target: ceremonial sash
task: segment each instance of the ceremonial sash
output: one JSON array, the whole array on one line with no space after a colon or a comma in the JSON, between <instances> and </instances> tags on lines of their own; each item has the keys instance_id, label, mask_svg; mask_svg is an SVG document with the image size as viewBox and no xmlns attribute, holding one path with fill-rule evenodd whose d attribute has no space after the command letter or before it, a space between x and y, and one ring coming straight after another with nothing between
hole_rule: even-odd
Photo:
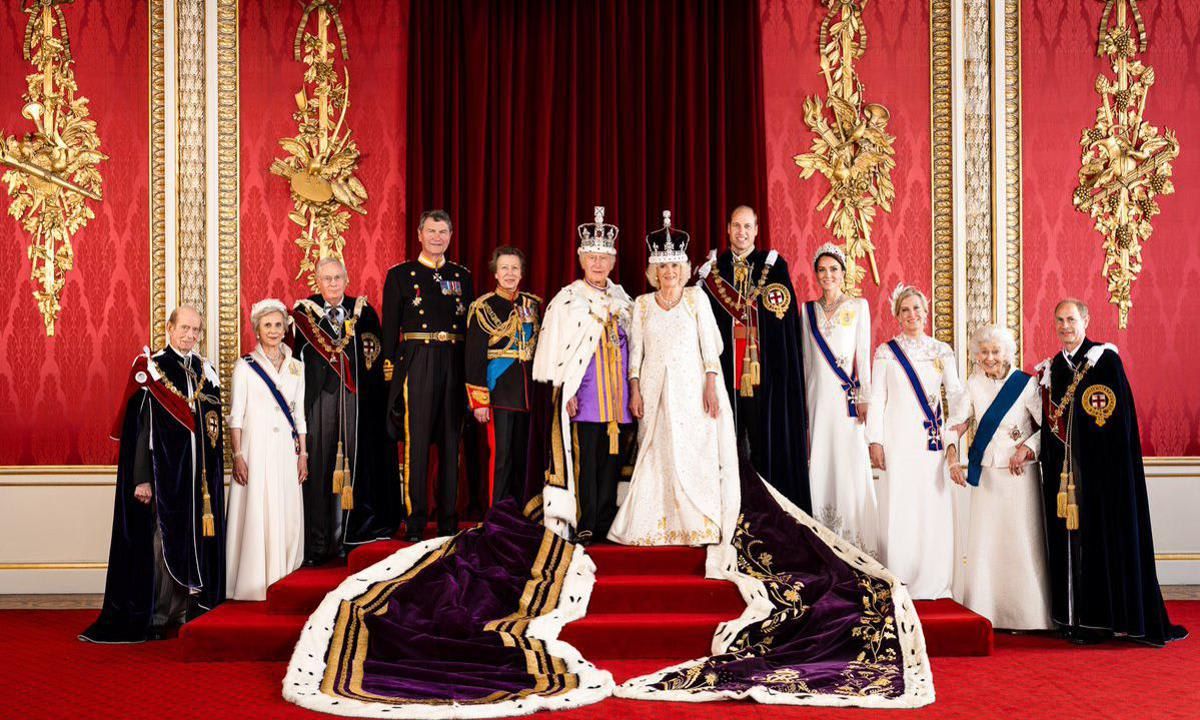
<instances>
[{"instance_id":1,"label":"ceremonial sash","mask_svg":"<svg viewBox=\"0 0 1200 720\"><path fill-rule=\"evenodd\" d=\"M927 449L931 451L942 451L943 445L941 430L943 421L940 401L935 409L931 407L920 379L910 361L895 340L889 340L887 343L899 364L906 374L916 396L918 404L925 418L923 422L927 435Z\"/></svg>"},{"instance_id":2,"label":"ceremonial sash","mask_svg":"<svg viewBox=\"0 0 1200 720\"><path fill-rule=\"evenodd\" d=\"M1020 396L1030 376L1022 371L1015 371L1002 386L998 394L980 420L968 456L968 483L973 486L979 486L984 454L1002 420Z\"/></svg>"},{"instance_id":3,"label":"ceremonial sash","mask_svg":"<svg viewBox=\"0 0 1200 720\"><path fill-rule=\"evenodd\" d=\"M812 336L821 354L840 382L846 398L848 414L849 417L858 417L857 408L857 394L861 386L855 367L852 375L848 375L836 360L824 337L818 327L814 302L807 302L806 307L806 312Z\"/></svg>"},{"instance_id":4,"label":"ceremonial sash","mask_svg":"<svg viewBox=\"0 0 1200 720\"><path fill-rule=\"evenodd\" d=\"M356 392L356 384L353 375L354 363L343 347L339 349L333 344L333 340L319 326L319 319L313 317L306 308L292 313L295 326L312 348L342 380L347 390L352 393ZM346 345L352 344L352 340L347 338Z\"/></svg>"},{"instance_id":5,"label":"ceremonial sash","mask_svg":"<svg viewBox=\"0 0 1200 720\"><path fill-rule=\"evenodd\" d=\"M283 413L289 424L296 454L300 454L299 436L296 423L289 405L273 380L269 376L264 368L249 354L243 357L247 364L265 383Z\"/></svg>"},{"instance_id":6,"label":"ceremonial sash","mask_svg":"<svg viewBox=\"0 0 1200 720\"><path fill-rule=\"evenodd\" d=\"M124 407L136 391L143 389L149 391L151 395L167 412L175 420L186 430L192 433L196 433L194 410L185 398L173 393L158 379L154 378L149 365L151 361L147 355L140 355L135 359L123 394L122 409L115 421L110 437L120 439L123 427Z\"/></svg>"}]
</instances>

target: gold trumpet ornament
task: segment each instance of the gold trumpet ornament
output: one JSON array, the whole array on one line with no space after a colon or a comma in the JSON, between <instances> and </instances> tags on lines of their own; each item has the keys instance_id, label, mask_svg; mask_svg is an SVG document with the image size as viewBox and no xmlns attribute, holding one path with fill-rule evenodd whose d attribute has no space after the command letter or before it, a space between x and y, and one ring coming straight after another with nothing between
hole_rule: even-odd
<instances>
[{"instance_id":1,"label":"gold trumpet ornament","mask_svg":"<svg viewBox=\"0 0 1200 720\"><path fill-rule=\"evenodd\" d=\"M1156 79L1154 70L1136 57L1147 50L1147 35L1137 0L1100 0L1106 4L1101 16L1097 54L1108 59L1113 75L1098 74L1094 87L1101 99L1094 125L1084 130L1081 137L1082 155L1077 187L1073 195L1074 208L1092 217L1095 229L1103 236L1104 263L1101 272L1106 278L1110 302L1118 307L1118 326L1125 329L1132 304L1131 289L1143 266L1142 249L1153 230L1150 220L1161 212L1156 196L1174 193L1172 162L1178 157L1180 146L1173 130L1162 131L1145 121L1144 112L1148 93Z\"/></svg>"},{"instance_id":2,"label":"gold trumpet ornament","mask_svg":"<svg viewBox=\"0 0 1200 720\"><path fill-rule=\"evenodd\" d=\"M47 336L54 336L66 274L75 265L71 238L95 216L85 200L101 201L101 178L97 165L108 157L101 152L95 121L89 118L88 98L77 95L70 44L62 6L74 0L34 0L22 8L29 17L24 33L23 58L34 65L34 72L26 76L27 85L22 116L33 123L33 131L22 136L9 136L0 131L0 164L8 168L1 178L11 199L8 212L32 238L27 252L32 265L33 295L43 319Z\"/></svg>"},{"instance_id":3,"label":"gold trumpet ornament","mask_svg":"<svg viewBox=\"0 0 1200 720\"><path fill-rule=\"evenodd\" d=\"M894 138L886 133L891 113L881 104L864 102L864 87L853 64L864 55L867 45L867 32L862 13L869 0L820 0L829 10L820 27L820 69L827 86L827 97L824 103L814 96L804 100L804 120L814 135L809 153L794 156L794 161L801 169L801 179L806 180L819 173L827 179L830 189L817 205L817 211L830 207L826 226L843 245L848 264L844 282L846 292L854 297L860 294L859 283L864 280L867 271L857 263L863 258L867 259L874 284L880 284L871 233L877 209L890 213L895 192L890 175L895 166Z\"/></svg>"},{"instance_id":4,"label":"gold trumpet ornament","mask_svg":"<svg viewBox=\"0 0 1200 720\"><path fill-rule=\"evenodd\" d=\"M295 36L294 58L307 66L303 79L303 87L295 95L297 109L292 115L299 125L297 134L278 141L289 156L272 162L269 172L287 179L294 206L288 217L303 230L296 243L304 253L296 278L308 276L308 284L315 290L315 266L323 257L341 258L352 213L366 214L363 204L367 199L366 189L356 175L360 152L350 130L345 124L349 101L348 47L337 4L331 0L311 0L305 7ZM337 63L339 53L342 61L339 74ZM329 37L332 29L337 41ZM315 21L315 31L308 30Z\"/></svg>"}]
</instances>

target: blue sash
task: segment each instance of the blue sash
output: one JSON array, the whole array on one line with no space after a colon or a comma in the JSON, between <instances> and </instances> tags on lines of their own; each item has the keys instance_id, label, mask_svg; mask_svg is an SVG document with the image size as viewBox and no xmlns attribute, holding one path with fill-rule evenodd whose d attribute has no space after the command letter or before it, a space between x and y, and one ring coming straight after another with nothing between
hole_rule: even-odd
<instances>
[{"instance_id":1,"label":"blue sash","mask_svg":"<svg viewBox=\"0 0 1200 720\"><path fill-rule=\"evenodd\" d=\"M944 446L941 432L943 421L941 403L938 402L936 410L931 407L920 379L910 361L895 340L890 340L886 343L891 349L897 361L906 374L916 396L920 408L925 418L923 422L927 435L927 449L931 451L941 451Z\"/></svg>"},{"instance_id":2,"label":"blue sash","mask_svg":"<svg viewBox=\"0 0 1200 720\"><path fill-rule=\"evenodd\" d=\"M980 420L968 456L968 483L973 486L979 486L983 456L1002 420L1022 393L1030 378L1028 374L1018 370L1012 373Z\"/></svg>"},{"instance_id":3,"label":"blue sash","mask_svg":"<svg viewBox=\"0 0 1200 720\"><path fill-rule=\"evenodd\" d=\"M265 371L251 355L247 355L242 358L252 370L263 380L282 411L289 424L296 454L300 455L300 447L298 430L291 410L289 405L274 382Z\"/></svg>"},{"instance_id":4,"label":"blue sash","mask_svg":"<svg viewBox=\"0 0 1200 720\"><path fill-rule=\"evenodd\" d=\"M486 383L489 391L494 391L499 378L517 361L513 358L498 358L489 361L487 366L486 375ZM529 323L522 323L520 332L524 341L527 342L533 337L533 325L530 321Z\"/></svg>"},{"instance_id":5,"label":"blue sash","mask_svg":"<svg viewBox=\"0 0 1200 720\"><path fill-rule=\"evenodd\" d=\"M848 413L849 417L858 417L857 408L858 394L861 384L858 379L856 366L852 376L848 375L836 360L824 337L819 330L815 312L815 302L811 301L805 304L806 312L811 333L821 354L840 382L846 398Z\"/></svg>"}]
</instances>

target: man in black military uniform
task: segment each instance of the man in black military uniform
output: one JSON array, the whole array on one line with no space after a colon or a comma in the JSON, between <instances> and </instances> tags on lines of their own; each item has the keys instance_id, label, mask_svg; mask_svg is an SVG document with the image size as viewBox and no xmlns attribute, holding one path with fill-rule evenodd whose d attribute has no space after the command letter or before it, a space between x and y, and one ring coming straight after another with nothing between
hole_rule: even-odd
<instances>
[{"instance_id":1,"label":"man in black military uniform","mask_svg":"<svg viewBox=\"0 0 1200 720\"><path fill-rule=\"evenodd\" d=\"M452 236L452 221L444 210L424 211L417 226L421 251L417 259L394 266L387 274L384 288L382 353L385 378L391 383L388 404L391 437L404 443L403 457L405 501L407 514L406 539L420 541L428 517L427 476L430 445L439 447L437 498L439 536L453 534L457 529L456 511L459 443L465 411L463 353L467 311L474 298L471 275L467 269L444 258Z\"/></svg>"},{"instance_id":2,"label":"man in black military uniform","mask_svg":"<svg viewBox=\"0 0 1200 720\"><path fill-rule=\"evenodd\" d=\"M475 419L486 427L489 450L488 478L492 505L507 497L522 498L528 462L532 386L531 368L539 327L541 298L518 289L523 274L525 257L522 251L513 247L500 247L493 252L489 266L498 281L495 292L485 294L472 304L468 316L466 346L466 384L468 401Z\"/></svg>"},{"instance_id":3,"label":"man in black military uniform","mask_svg":"<svg viewBox=\"0 0 1200 720\"><path fill-rule=\"evenodd\" d=\"M723 373L735 417L741 450L748 454L757 472L796 505L811 513L807 457L807 424L800 319L786 261L776 252L755 248L758 229L756 212L747 205L734 208L727 228L730 248L717 257L715 251L699 270L700 284L708 294L725 345L721 356Z\"/></svg>"},{"instance_id":4,"label":"man in black military uniform","mask_svg":"<svg viewBox=\"0 0 1200 720\"><path fill-rule=\"evenodd\" d=\"M384 426L387 398L380 359L380 319L365 297L347 296L348 275L343 262L334 256L318 261L315 272L319 294L297 301L292 311L295 356L303 360L305 377L305 412L308 427L309 475L303 486L305 517L305 565L316 565L345 550L345 546L391 538L399 527L401 503L395 444L389 441Z\"/></svg>"}]
</instances>

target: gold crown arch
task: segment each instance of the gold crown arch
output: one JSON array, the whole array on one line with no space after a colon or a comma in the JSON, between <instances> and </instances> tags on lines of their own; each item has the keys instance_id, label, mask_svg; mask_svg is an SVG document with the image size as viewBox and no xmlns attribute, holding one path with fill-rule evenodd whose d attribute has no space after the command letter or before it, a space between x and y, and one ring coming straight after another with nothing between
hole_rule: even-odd
<instances>
[{"instance_id":1,"label":"gold crown arch","mask_svg":"<svg viewBox=\"0 0 1200 720\"><path fill-rule=\"evenodd\" d=\"M365 187L355 175L359 160L359 150L345 121L349 104L348 46L336 4L330 0L316 0L306 5L296 32L293 57L307 65L301 90L296 93L297 111L292 115L299 125L297 134L278 141L289 156L273 161L269 171L288 180L294 207L288 217L304 230L296 242L304 253L296 278L308 275L308 285L315 289L315 265L325 257L343 258L344 236L349 227L351 212L367 214L362 205L367 199ZM335 61L340 53L342 61L340 75ZM314 33L307 30L312 21L317 25ZM331 29L335 31L336 43L329 38Z\"/></svg>"},{"instance_id":2,"label":"gold crown arch","mask_svg":"<svg viewBox=\"0 0 1200 720\"><path fill-rule=\"evenodd\" d=\"M23 8L29 16L22 49L24 59L34 65L35 71L26 76L27 86L21 115L34 124L34 131L21 137L0 135L0 164L9 169L1 176L11 200L8 212L33 237L27 251L32 265L33 294L43 319L47 336L54 335L66 273L74 267L74 253L70 238L96 216L84 200L101 201L101 178L97 165L108 157L101 152L95 122L89 118L88 98L77 95L70 44L61 6L74 0L37 0Z\"/></svg>"},{"instance_id":3,"label":"gold crown arch","mask_svg":"<svg viewBox=\"0 0 1200 720\"><path fill-rule=\"evenodd\" d=\"M854 68L854 62L864 55L867 45L867 34L861 13L870 0L820 0L830 9L821 24L819 40L821 73L826 81L828 96L824 104L816 97L805 98L803 119L814 134L810 151L793 157L805 181L818 172L828 180L830 189L817 206L818 211L831 207L825 225L843 245L848 264L844 283L847 293L857 296L866 271L858 262L866 257L875 285L879 284L871 232L877 208L889 213L895 194L890 175L895 166L893 138L886 132L891 113L881 104L863 102L864 88Z\"/></svg>"},{"instance_id":4,"label":"gold crown arch","mask_svg":"<svg viewBox=\"0 0 1200 720\"><path fill-rule=\"evenodd\" d=\"M1098 56L1109 58L1113 76L1098 75L1094 88L1102 100L1093 126L1084 130L1081 137L1082 155L1079 182L1073 196L1074 207L1094 219L1094 227L1103 237L1104 262L1102 272L1106 279L1110 302L1118 307L1119 328L1126 328L1132 303L1131 288L1143 268L1142 249L1154 229L1149 220L1161 212L1156 197L1174 193L1171 162L1179 155L1179 144L1172 129L1162 131L1145 121L1144 112L1149 89L1155 84L1155 71L1135 57L1147 49L1147 37L1137 0L1100 0L1105 3L1099 29Z\"/></svg>"}]
</instances>

